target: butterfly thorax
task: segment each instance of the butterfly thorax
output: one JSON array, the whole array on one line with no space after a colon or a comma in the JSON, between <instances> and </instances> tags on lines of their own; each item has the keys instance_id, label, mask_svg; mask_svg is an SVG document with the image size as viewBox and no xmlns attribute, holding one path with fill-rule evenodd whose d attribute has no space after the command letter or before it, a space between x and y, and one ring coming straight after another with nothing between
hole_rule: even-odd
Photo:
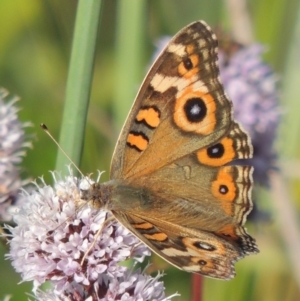
<instances>
[{"instance_id":1,"label":"butterfly thorax","mask_svg":"<svg viewBox=\"0 0 300 301\"><path fill-rule=\"evenodd\" d=\"M85 190L81 190L81 199L86 201L90 203L93 208L98 209L102 209L114 212L115 211L122 211L139 210L139 209L146 210L145 206L151 207L150 202L149 204L150 192L146 188L140 187L142 188L133 187L122 180L112 180L102 183L96 183L92 184L89 188Z\"/></svg>"}]
</instances>

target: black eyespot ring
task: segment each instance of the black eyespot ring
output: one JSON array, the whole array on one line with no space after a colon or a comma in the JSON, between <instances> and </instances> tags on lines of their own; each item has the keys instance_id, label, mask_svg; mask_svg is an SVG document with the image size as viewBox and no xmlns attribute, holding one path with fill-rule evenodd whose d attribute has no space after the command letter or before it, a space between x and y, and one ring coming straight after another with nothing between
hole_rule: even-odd
<instances>
[{"instance_id":1,"label":"black eyespot ring","mask_svg":"<svg viewBox=\"0 0 300 301\"><path fill-rule=\"evenodd\" d=\"M196 248L201 249L207 251L215 251L216 249L215 247L209 244L199 241L195 242L193 244Z\"/></svg>"},{"instance_id":2,"label":"black eyespot ring","mask_svg":"<svg viewBox=\"0 0 300 301\"><path fill-rule=\"evenodd\" d=\"M191 98L187 100L184 106L184 111L188 120L193 123L200 122L204 119L207 114L207 108L205 102L199 97L200 98L194 97L196 98Z\"/></svg>"},{"instance_id":3,"label":"black eyespot ring","mask_svg":"<svg viewBox=\"0 0 300 301\"><path fill-rule=\"evenodd\" d=\"M226 194L227 194L229 190L227 186L225 185L220 185L219 190L220 193L225 195Z\"/></svg>"},{"instance_id":4,"label":"black eyespot ring","mask_svg":"<svg viewBox=\"0 0 300 301\"><path fill-rule=\"evenodd\" d=\"M220 158L224 155L225 151L225 149L222 143L218 143L208 148L207 149L207 154L209 158Z\"/></svg>"},{"instance_id":5,"label":"black eyespot ring","mask_svg":"<svg viewBox=\"0 0 300 301\"><path fill-rule=\"evenodd\" d=\"M186 70L191 70L193 68L193 64L190 58L188 57L184 59L183 62L184 66Z\"/></svg>"}]
</instances>

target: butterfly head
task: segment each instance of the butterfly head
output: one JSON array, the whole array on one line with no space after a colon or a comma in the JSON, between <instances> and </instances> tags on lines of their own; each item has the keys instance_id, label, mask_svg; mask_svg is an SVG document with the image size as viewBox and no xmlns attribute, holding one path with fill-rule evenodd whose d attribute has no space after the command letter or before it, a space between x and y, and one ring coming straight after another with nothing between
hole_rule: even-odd
<instances>
[{"instance_id":1,"label":"butterfly head","mask_svg":"<svg viewBox=\"0 0 300 301\"><path fill-rule=\"evenodd\" d=\"M110 185L106 185L107 183L102 184L98 183L91 183L88 188L84 189L81 189L81 200L83 200L89 203L93 208L98 209L107 209L108 201L110 198L112 186Z\"/></svg>"}]
</instances>

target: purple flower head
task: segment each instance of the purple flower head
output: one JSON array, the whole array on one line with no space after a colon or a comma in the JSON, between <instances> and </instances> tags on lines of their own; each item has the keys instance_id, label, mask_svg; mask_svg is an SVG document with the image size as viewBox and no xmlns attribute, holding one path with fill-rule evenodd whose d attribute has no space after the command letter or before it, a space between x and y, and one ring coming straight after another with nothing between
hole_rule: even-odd
<instances>
[{"instance_id":1,"label":"purple flower head","mask_svg":"<svg viewBox=\"0 0 300 301\"><path fill-rule=\"evenodd\" d=\"M0 89L0 184L0 221L10 221L12 217L11 213L16 205L22 203L22 197L19 196L19 189L26 183L20 179L19 163L22 161L22 158L25 154L25 149L31 146L30 142L26 142L24 128L30 125L29 123L21 123L18 118L18 110L15 106L15 102L19 99L13 98L8 99L8 94L4 89Z\"/></svg>"},{"instance_id":2,"label":"purple flower head","mask_svg":"<svg viewBox=\"0 0 300 301\"><path fill-rule=\"evenodd\" d=\"M89 183L94 183L91 179L79 180L71 174L64 179L59 178L53 173L54 187L46 185L43 181L40 185L36 184L37 190L30 193L25 192L26 202L14 215L15 227L6 226L11 233L10 253L6 256L12 260L12 264L17 272L21 273L23 281L33 281L34 287L33 291L37 293L40 285L46 281L50 281L54 289L51 293L55 298L52 300L164 300L164 290L158 279L145 275L139 270L131 270L118 264L130 257L137 261L141 261L150 254L149 249L119 223L106 210L96 209L81 201L81 189ZM155 291L150 289L156 287Z\"/></svg>"}]
</instances>

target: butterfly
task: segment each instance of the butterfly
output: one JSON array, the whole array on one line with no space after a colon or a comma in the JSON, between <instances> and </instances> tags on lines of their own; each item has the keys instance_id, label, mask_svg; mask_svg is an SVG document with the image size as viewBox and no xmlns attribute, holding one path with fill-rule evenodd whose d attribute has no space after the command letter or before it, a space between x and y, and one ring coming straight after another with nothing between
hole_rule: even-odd
<instances>
[{"instance_id":1,"label":"butterfly","mask_svg":"<svg viewBox=\"0 0 300 301\"><path fill-rule=\"evenodd\" d=\"M111 164L110 181L100 184L94 184L88 197L112 213L114 217L159 256L182 270L220 279L231 279L235 276L234 263L246 255L258 253L258 249L254 240L246 231L244 224L252 206L251 196L253 167L249 166L238 166L231 163L237 159L246 159L252 157L253 150L249 136L233 118L232 104L226 95L219 78L217 43L216 36L205 22L199 21L186 26L174 36L153 64L140 89L117 142Z\"/></svg>"}]
</instances>

